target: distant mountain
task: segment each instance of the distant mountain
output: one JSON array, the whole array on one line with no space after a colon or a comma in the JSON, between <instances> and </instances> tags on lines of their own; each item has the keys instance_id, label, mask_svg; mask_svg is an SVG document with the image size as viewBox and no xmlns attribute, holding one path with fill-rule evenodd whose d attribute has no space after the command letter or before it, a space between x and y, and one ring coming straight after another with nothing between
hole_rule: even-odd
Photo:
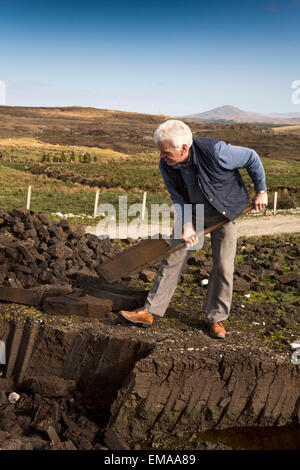
<instances>
[{"instance_id":1,"label":"distant mountain","mask_svg":"<svg viewBox=\"0 0 300 470\"><path fill-rule=\"evenodd\" d=\"M183 116L182 118L206 122L224 122L251 123L280 124L300 124L300 113L277 113L265 114L245 111L230 105L225 105L205 112Z\"/></svg>"}]
</instances>

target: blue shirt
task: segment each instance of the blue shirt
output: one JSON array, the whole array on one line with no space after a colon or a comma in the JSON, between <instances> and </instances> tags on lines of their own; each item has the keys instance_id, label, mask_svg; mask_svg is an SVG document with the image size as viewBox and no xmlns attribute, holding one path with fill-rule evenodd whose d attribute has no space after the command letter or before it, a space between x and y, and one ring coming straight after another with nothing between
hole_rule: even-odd
<instances>
[{"instance_id":1,"label":"blue shirt","mask_svg":"<svg viewBox=\"0 0 300 470\"><path fill-rule=\"evenodd\" d=\"M219 165L224 168L230 170L241 168L246 168L249 175L253 181L256 192L266 189L266 181L264 169L261 161L257 153L252 149L240 146L234 146L223 141L218 141L214 147L215 154ZM197 180L191 155L190 156L187 163L178 163L172 167L172 171L180 171L182 177L188 190L189 201L185 200L182 195L178 192L169 176L165 171L161 163L159 165L161 173L174 205L178 205L179 209L184 215L184 222L191 220L190 211L184 211L184 204L192 203L194 213L194 204L204 204L204 217L214 215L218 213L217 209L208 201L201 189ZM193 151L193 146L190 150Z\"/></svg>"}]
</instances>

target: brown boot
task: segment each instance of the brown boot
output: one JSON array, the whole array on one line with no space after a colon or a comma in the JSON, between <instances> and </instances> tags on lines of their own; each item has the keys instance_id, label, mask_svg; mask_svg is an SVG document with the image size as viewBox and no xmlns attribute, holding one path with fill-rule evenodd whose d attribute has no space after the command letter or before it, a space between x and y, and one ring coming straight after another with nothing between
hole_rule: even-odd
<instances>
[{"instance_id":1,"label":"brown boot","mask_svg":"<svg viewBox=\"0 0 300 470\"><path fill-rule=\"evenodd\" d=\"M149 314L149 312L144 307L133 311L128 311L122 310L118 312L127 320L131 322L136 324L140 324L144 326L149 327L153 324L153 315Z\"/></svg>"},{"instance_id":2,"label":"brown boot","mask_svg":"<svg viewBox=\"0 0 300 470\"><path fill-rule=\"evenodd\" d=\"M208 326L210 331L210 335L215 338L220 338L224 339L226 334L226 332L221 322L216 322L218 323L208 324Z\"/></svg>"}]
</instances>

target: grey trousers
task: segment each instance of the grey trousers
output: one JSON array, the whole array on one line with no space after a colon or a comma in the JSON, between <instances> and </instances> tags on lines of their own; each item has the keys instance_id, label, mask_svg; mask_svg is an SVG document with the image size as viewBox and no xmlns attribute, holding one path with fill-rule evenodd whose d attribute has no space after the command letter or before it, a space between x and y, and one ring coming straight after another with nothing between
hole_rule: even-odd
<instances>
[{"instance_id":1,"label":"grey trousers","mask_svg":"<svg viewBox=\"0 0 300 470\"><path fill-rule=\"evenodd\" d=\"M208 323L215 323L221 321L225 321L229 316L232 298L234 263L237 241L237 231L236 222L230 222L211 233L211 243L212 249L213 267L210 273L206 298L204 306L204 310ZM150 313L163 317L178 284L180 277L193 250L187 250L185 247L173 253L162 261L158 269L157 275L146 299L145 306ZM205 227L211 226L225 217L213 216L205 219ZM178 242L172 239L171 244Z\"/></svg>"}]
</instances>

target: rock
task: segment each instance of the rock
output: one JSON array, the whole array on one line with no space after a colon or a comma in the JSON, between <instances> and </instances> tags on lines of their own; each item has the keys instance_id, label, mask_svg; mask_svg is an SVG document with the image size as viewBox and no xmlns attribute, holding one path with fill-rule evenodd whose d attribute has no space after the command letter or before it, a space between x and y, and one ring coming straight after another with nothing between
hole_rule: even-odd
<instances>
[{"instance_id":1,"label":"rock","mask_svg":"<svg viewBox=\"0 0 300 470\"><path fill-rule=\"evenodd\" d=\"M14 404L20 399L20 395L15 392L13 392L9 394L8 399L9 402Z\"/></svg>"},{"instance_id":2,"label":"rock","mask_svg":"<svg viewBox=\"0 0 300 470\"><path fill-rule=\"evenodd\" d=\"M26 377L23 383L25 389L33 393L37 393L44 396L51 398L58 397L65 397L69 395L74 392L75 388L75 383L73 380L65 379L60 377L47 375L48 376L30 376Z\"/></svg>"},{"instance_id":3,"label":"rock","mask_svg":"<svg viewBox=\"0 0 300 470\"><path fill-rule=\"evenodd\" d=\"M300 340L297 340L295 341L290 344L291 348L291 349L296 350L294 349L299 349L300 347Z\"/></svg>"},{"instance_id":4,"label":"rock","mask_svg":"<svg viewBox=\"0 0 300 470\"><path fill-rule=\"evenodd\" d=\"M296 349L298 350L294 351L291 357L291 362L296 365L299 365L300 363L300 349Z\"/></svg>"}]
</instances>

